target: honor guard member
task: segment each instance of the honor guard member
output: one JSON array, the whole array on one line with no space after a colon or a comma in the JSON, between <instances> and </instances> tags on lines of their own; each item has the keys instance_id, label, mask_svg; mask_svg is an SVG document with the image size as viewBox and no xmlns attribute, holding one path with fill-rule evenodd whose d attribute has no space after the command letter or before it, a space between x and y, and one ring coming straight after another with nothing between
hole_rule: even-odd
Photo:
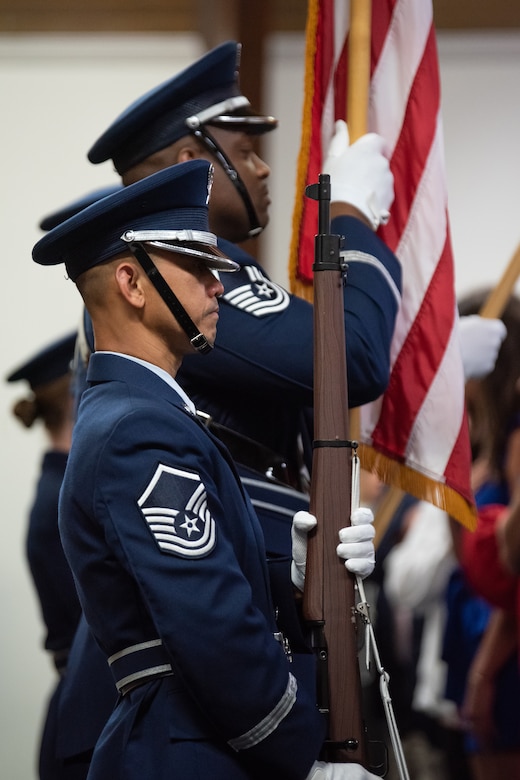
<instances>
[{"instance_id":1,"label":"honor guard member","mask_svg":"<svg viewBox=\"0 0 520 780\"><path fill-rule=\"evenodd\" d=\"M275 118L256 114L238 86L240 45L230 41L214 49L184 71L136 101L108 129L88 152L94 164L111 158L125 185L136 181L153 172L192 158L208 158L215 166L215 178L209 210L210 227L219 237L219 246L241 266L236 273L222 275L224 293L220 301L219 341L204 361L188 355L176 377L207 417L211 429L228 445L262 524L267 547L272 591L280 627L290 643L294 669L314 686L314 659L307 646L294 605L290 575L291 553L290 527L294 512L309 505L300 474L302 445L309 455L312 435L312 306L271 282L259 264L235 243L259 233L267 224L269 201L267 182L269 168L255 153L256 137L277 127ZM392 179L380 138L372 134L349 148L344 132L330 164L335 190L333 231L348 235L349 272L345 289L345 327L348 332L350 404L354 405L372 400L386 387L389 371L389 349L399 297L400 271L396 259L373 232L393 198ZM82 620L73 644L66 688L63 692L59 750L62 755L88 755L106 715L102 704L94 713L92 690L85 689L82 672L87 654L92 659L97 651ZM88 718L74 719L78 701L88 695L90 703ZM85 334L90 350L94 349L93 333L87 312ZM95 690L102 691L101 678Z\"/></svg>"},{"instance_id":2,"label":"honor guard member","mask_svg":"<svg viewBox=\"0 0 520 780\"><path fill-rule=\"evenodd\" d=\"M280 629L289 641L295 671L313 687L315 678L314 663L295 611L291 578L291 522L294 512L309 506L302 472L310 467L313 388L313 306L271 282L260 265L236 243L260 232L268 222L269 195L267 181L270 170L255 152L257 136L276 128L276 118L256 114L239 87L240 44L229 42L215 48L181 73L137 100L107 129L89 151L89 159L96 164L111 159L125 186L167 166L195 158L206 158L215 165L215 178L209 212L210 226L219 238L219 246L240 265L238 273L222 275L224 293L220 302L219 341L204 361L188 355L178 373L178 381L207 416L209 426L229 447L262 524L268 555L271 585ZM381 138L371 133L349 148L343 126L327 163L333 181L332 231L348 236L348 272L344 295L345 325L349 347L348 360L350 404L355 405L373 400L385 389L389 374L389 348L399 301L400 269L397 260L374 232L393 200L393 181ZM81 624L75 643L63 708L64 734L70 732L69 714L74 712L74 679L81 685L81 664L75 656L88 651L89 635ZM84 739L74 743L74 750L88 748L96 729L96 719L90 717ZM87 315L86 335L91 351L95 345ZM71 744L62 746L69 753Z\"/></svg>"},{"instance_id":3,"label":"honor guard member","mask_svg":"<svg viewBox=\"0 0 520 780\"><path fill-rule=\"evenodd\" d=\"M5 378L7 382L27 382L31 394L17 401L13 407L13 414L25 427L30 428L39 420L43 424L48 445L44 452L34 498L30 511L26 540L26 553L46 632L44 647L51 654L60 679L47 707L39 753L39 777L48 780L62 778L55 760L55 729L57 700L66 669L69 651L78 623L81 611L72 576L62 548L58 528L58 498L70 447L73 422L71 380L71 370L77 332L71 332L41 349Z\"/></svg>"},{"instance_id":4,"label":"honor guard member","mask_svg":"<svg viewBox=\"0 0 520 780\"><path fill-rule=\"evenodd\" d=\"M257 137L276 128L276 118L257 114L239 88L240 45L231 40L215 48L179 74L147 93L126 109L91 147L87 157L95 164L111 159L124 184L132 183L155 171L194 158L206 158L215 165L215 179L209 214L211 229L218 235L220 248L240 265L239 272L221 277L224 288L220 306L219 341L205 362L188 355L179 372L178 381L208 416L213 430L228 446L261 519L271 562L288 565L290 557L290 520L295 510L307 506L306 483L301 474L310 468L313 391L313 306L272 282L259 264L236 243L259 234L268 222L269 195L267 181L270 169L255 151ZM345 124L340 128L327 162L332 182L332 232L346 235L348 271L344 293L345 326L348 348L349 403L352 407L375 399L385 390L389 375L390 344L400 297L400 263L373 231L386 219L393 197L393 179L380 137L371 133L349 147ZM279 603L280 619L284 621L284 603Z\"/></svg>"},{"instance_id":5,"label":"honor guard member","mask_svg":"<svg viewBox=\"0 0 520 780\"><path fill-rule=\"evenodd\" d=\"M125 185L170 165L203 156L215 165L215 180L210 208L210 226L219 238L219 246L241 266L237 273L223 277L219 340L207 362L188 357L179 374L180 382L217 424L239 463L251 467L256 474L270 472L300 489L300 437L309 442L308 423L302 423L302 413L313 405L313 365L312 306L271 281L258 263L236 244L258 234L267 226L270 201L267 182L270 170L256 152L257 137L276 128L277 119L255 113L239 85L240 45L233 41L221 44L179 74L142 96L124 111L98 139L87 153L90 161L96 164L111 160ZM376 399L386 388L389 375L389 348L400 298L400 267L398 261L373 232L386 217L393 198L393 178L383 151L383 139L371 133L349 147L344 126L327 164L332 177L332 213L342 214L333 220L331 231L346 236L348 269L345 290L345 326L348 337L349 405L353 407ZM267 500L280 502L271 492Z\"/></svg>"},{"instance_id":6,"label":"honor guard member","mask_svg":"<svg viewBox=\"0 0 520 780\"><path fill-rule=\"evenodd\" d=\"M207 223L211 165L201 159L168 168L99 201L50 231L33 247L33 260L46 266L64 262L69 278L76 283L92 319L97 348L88 365L87 388L82 396L60 498L60 533L86 619L110 666L120 698L96 746L89 773L90 780L141 777L227 780L264 777L303 780L307 778L374 778L358 765L325 764L317 760L325 730L313 696L296 681L279 636L272 607L261 526L226 448L199 419L195 406L174 378L185 355L200 352L199 361L213 353L223 287L219 274L237 269L235 263L221 253ZM354 559L345 563L369 572L373 566L373 545L353 545Z\"/></svg>"}]
</instances>

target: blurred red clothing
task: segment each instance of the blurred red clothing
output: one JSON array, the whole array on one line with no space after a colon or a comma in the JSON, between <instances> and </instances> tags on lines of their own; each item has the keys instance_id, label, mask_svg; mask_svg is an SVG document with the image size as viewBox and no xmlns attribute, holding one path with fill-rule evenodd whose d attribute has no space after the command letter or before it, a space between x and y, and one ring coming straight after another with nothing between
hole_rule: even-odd
<instances>
[{"instance_id":1,"label":"blurred red clothing","mask_svg":"<svg viewBox=\"0 0 520 780\"><path fill-rule=\"evenodd\" d=\"M520 578L506 570L500 558L496 535L496 524L508 509L504 505L495 504L486 506L480 510L477 528L474 533L467 531L463 531L462 554L462 568L467 579L472 588L492 605L503 609L520 617Z\"/></svg>"}]
</instances>

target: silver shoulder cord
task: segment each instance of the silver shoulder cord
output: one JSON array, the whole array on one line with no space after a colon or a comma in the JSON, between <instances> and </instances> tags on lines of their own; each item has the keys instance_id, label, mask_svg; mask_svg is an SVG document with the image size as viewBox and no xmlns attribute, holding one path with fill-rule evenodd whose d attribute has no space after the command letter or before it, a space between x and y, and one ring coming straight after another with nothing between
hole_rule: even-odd
<instances>
[{"instance_id":1,"label":"silver shoulder cord","mask_svg":"<svg viewBox=\"0 0 520 780\"><path fill-rule=\"evenodd\" d=\"M389 676L382 665L370 616L370 610L366 597L362 578L356 574L356 585L360 600L356 605L355 609L365 625L365 662L367 671L370 671L372 653L379 679L380 693L399 776L400 780L410 780L402 745L396 721L389 689ZM356 449L352 456L352 510L359 508L360 480L360 464Z\"/></svg>"}]
</instances>

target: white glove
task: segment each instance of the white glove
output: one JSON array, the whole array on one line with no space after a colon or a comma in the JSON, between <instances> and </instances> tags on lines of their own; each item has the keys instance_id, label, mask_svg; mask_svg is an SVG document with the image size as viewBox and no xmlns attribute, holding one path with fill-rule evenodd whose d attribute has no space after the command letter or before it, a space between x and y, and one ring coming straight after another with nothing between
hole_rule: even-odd
<instances>
[{"instance_id":1,"label":"white glove","mask_svg":"<svg viewBox=\"0 0 520 780\"><path fill-rule=\"evenodd\" d=\"M354 763L327 763L319 761L315 761L306 780L378 780L378 777L364 769L361 765Z\"/></svg>"},{"instance_id":2,"label":"white glove","mask_svg":"<svg viewBox=\"0 0 520 780\"><path fill-rule=\"evenodd\" d=\"M349 147L349 136L347 124L342 120L338 120L335 125L335 134L331 140L323 167L323 172L329 174L331 179L331 201L341 201L356 207L371 223L373 230L377 230L380 224L386 224L390 215L389 211L394 199L394 182L388 159L385 155L385 142L382 137L374 133L363 135Z\"/></svg>"},{"instance_id":3,"label":"white glove","mask_svg":"<svg viewBox=\"0 0 520 780\"><path fill-rule=\"evenodd\" d=\"M291 578L292 582L300 591L304 591L305 574L306 568L307 538L309 531L313 529L317 523L316 517L307 511L302 510L295 513L291 527L292 549Z\"/></svg>"},{"instance_id":4,"label":"white glove","mask_svg":"<svg viewBox=\"0 0 520 780\"><path fill-rule=\"evenodd\" d=\"M375 562L375 551L373 543L375 532L373 525L374 516L371 510L365 507L360 507L352 512L351 519L352 526L342 528L339 532L340 543L336 550L338 556L345 561L346 568L351 572L364 578L373 572ZM300 511L294 514L291 530L292 548L291 578L293 583L299 590L303 591L305 582L307 543L308 534L317 524L317 517L306 511Z\"/></svg>"},{"instance_id":5,"label":"white glove","mask_svg":"<svg viewBox=\"0 0 520 780\"><path fill-rule=\"evenodd\" d=\"M375 531L373 524L374 518L372 510L367 507L359 507L351 513L351 526L343 528L339 531L340 543L336 550L339 557L345 561L345 566L351 573L356 574L364 578L368 576L373 572L375 564L375 550L373 542Z\"/></svg>"},{"instance_id":6,"label":"white glove","mask_svg":"<svg viewBox=\"0 0 520 780\"><path fill-rule=\"evenodd\" d=\"M501 345L507 334L506 325L499 319L489 319L474 315L459 317L459 340L465 380L483 378L493 370Z\"/></svg>"}]
</instances>

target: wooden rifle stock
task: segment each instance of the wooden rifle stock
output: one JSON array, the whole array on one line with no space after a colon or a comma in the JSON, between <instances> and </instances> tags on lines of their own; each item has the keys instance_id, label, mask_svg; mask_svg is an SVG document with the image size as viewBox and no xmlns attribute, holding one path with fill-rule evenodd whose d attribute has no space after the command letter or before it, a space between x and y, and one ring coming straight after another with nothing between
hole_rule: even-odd
<instances>
[{"instance_id":1,"label":"wooden rifle stock","mask_svg":"<svg viewBox=\"0 0 520 780\"><path fill-rule=\"evenodd\" d=\"M317 518L317 528L309 535L303 605L303 616L310 629L318 667L318 704L328 718L328 737L323 758L332 762L353 761L367 765L365 738L361 704L361 686L358 656L354 579L337 555L338 531L350 522L352 444L349 440L348 398L343 305L343 273L340 262L340 237L329 233L330 176L321 174L318 183L307 188L306 194L319 201L319 234L315 239L314 292L314 443L311 482L310 510Z\"/></svg>"}]
</instances>

